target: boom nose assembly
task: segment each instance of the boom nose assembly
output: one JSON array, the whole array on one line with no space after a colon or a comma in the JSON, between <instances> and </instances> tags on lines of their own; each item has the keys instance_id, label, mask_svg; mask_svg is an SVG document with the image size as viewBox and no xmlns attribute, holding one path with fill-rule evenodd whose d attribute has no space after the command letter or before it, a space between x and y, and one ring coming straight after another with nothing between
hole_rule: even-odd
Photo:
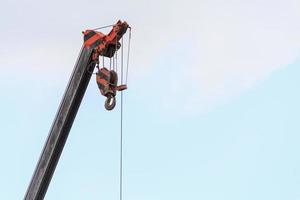
<instances>
[{"instance_id":1,"label":"boom nose assembly","mask_svg":"<svg viewBox=\"0 0 300 200\"><path fill-rule=\"evenodd\" d=\"M93 61L96 63L96 68L99 70L96 74L96 81L101 94L107 98L105 102L105 107L107 110L111 110L115 107L116 103L116 99L115 98L117 91L121 91L127 89L127 85L123 83L123 36L126 32L128 28L130 29L129 25L125 22L118 21L113 27L113 29L106 35L102 33L95 30L87 30L83 32L84 36L84 46L94 48L92 56ZM118 85L118 70L117 66L118 62L117 52L122 46L121 56L122 60L121 65L121 85ZM109 58L109 69L104 63L104 58ZM102 56L103 63L101 68L99 68L99 57ZM122 38L122 44L119 42Z\"/></svg>"}]
</instances>

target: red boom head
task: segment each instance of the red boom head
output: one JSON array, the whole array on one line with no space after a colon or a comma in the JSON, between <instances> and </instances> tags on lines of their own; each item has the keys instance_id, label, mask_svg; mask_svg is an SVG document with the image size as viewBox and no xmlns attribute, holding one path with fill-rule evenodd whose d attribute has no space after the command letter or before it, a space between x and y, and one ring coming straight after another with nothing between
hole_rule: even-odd
<instances>
[{"instance_id":1,"label":"red boom head","mask_svg":"<svg viewBox=\"0 0 300 200\"><path fill-rule=\"evenodd\" d=\"M122 22L119 20L113 27L111 31L106 35L100 32L93 30L87 30L83 32L84 36L84 46L94 48L95 52L94 53L93 59L95 59L100 55L107 57L111 57L114 55L115 51L119 49L121 45L118 41L119 41L126 32L129 26L126 21Z\"/></svg>"}]
</instances>

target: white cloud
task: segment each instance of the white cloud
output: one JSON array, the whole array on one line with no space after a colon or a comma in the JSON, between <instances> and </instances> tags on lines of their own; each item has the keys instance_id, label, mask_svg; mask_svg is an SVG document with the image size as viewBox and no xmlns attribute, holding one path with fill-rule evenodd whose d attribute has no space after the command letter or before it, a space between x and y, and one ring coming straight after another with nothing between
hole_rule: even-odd
<instances>
[{"instance_id":1,"label":"white cloud","mask_svg":"<svg viewBox=\"0 0 300 200\"><path fill-rule=\"evenodd\" d=\"M187 2L166 6L166 11L170 14L167 19L162 21L166 26L157 31L156 35L170 43L165 43L158 49L149 42L145 46L155 52L155 56L167 57L165 59L173 59L186 60L175 65L164 67L170 67L170 82L164 86L172 89L164 91L166 97L165 104L171 109L190 110L199 111L228 101L242 92L252 87L272 73L276 69L287 66L300 56L300 3L296 1L249 1L229 1ZM157 22L164 16L164 12L158 13ZM186 52L182 51L179 55L177 48L183 48ZM167 50L159 51L165 44ZM174 100L170 105L170 98Z\"/></svg>"},{"instance_id":2,"label":"white cloud","mask_svg":"<svg viewBox=\"0 0 300 200\"><path fill-rule=\"evenodd\" d=\"M89 1L90 9L88 13L82 14L82 4L66 2L57 7L58 1L52 1L44 5L31 1L32 7L25 8L16 15L11 15L8 9L3 31L0 36L8 39L3 42L0 51L1 55L5 55L5 59L0 59L1 66L10 64L16 68L25 64L30 73L47 74L56 78L66 78L67 74L63 69L69 72L74 63L80 47L79 34L78 30L108 23L118 18L125 19L132 25L133 29L130 80L134 83L146 84L143 78L149 80L149 76L160 71L168 71L168 75L157 75L154 79L164 80L163 92L170 99L175 99L171 105L166 99L165 103L171 110L181 105L187 105L184 109L198 111L227 101L264 79L276 69L286 66L300 56L300 4L298 0L269 0L261 1L245 0L167 1L155 1L118 1L101 4L97 1ZM12 38L19 38L24 30L11 29L11 24L20 20L24 22L17 25L31 32L24 32L23 40L15 40ZM39 6L47 6L38 19L33 11L38 10ZM64 74L63 76L56 76L57 72ZM69 15L65 15L67 7ZM185 98L187 93L190 98Z\"/></svg>"}]
</instances>

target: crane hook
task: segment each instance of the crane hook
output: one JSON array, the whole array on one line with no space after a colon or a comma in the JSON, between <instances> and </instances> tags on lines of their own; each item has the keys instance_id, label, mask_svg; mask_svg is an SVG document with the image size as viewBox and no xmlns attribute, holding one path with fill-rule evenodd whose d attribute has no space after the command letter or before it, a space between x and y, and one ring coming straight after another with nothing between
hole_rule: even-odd
<instances>
[{"instance_id":1,"label":"crane hook","mask_svg":"<svg viewBox=\"0 0 300 200\"><path fill-rule=\"evenodd\" d=\"M113 110L116 104L116 100L114 95L113 94L109 94L108 93L107 98L105 102L105 109L108 110Z\"/></svg>"}]
</instances>

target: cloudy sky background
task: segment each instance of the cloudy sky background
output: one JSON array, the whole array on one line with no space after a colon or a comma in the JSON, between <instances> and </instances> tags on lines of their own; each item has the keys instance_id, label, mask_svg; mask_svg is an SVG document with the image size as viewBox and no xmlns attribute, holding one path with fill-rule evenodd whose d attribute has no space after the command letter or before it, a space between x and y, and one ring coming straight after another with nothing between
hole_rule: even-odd
<instances>
[{"instance_id":1,"label":"cloudy sky background","mask_svg":"<svg viewBox=\"0 0 300 200\"><path fill-rule=\"evenodd\" d=\"M298 0L230 1L116 1L112 2L90 1L2 1L0 10L1 38L0 54L1 124L0 130L1 136L0 155L2 159L0 170L0 199L21 199L25 192L82 43L81 30L114 23L119 19L125 19L133 27L129 85L125 98L125 110L124 199L296 199L300 199L300 161L297 155L300 129L298 121L300 108L299 104L300 30L300 4ZM119 107L110 113L103 110L103 99L98 93L96 84L92 79L45 199L114 199L118 198Z\"/></svg>"}]
</instances>

